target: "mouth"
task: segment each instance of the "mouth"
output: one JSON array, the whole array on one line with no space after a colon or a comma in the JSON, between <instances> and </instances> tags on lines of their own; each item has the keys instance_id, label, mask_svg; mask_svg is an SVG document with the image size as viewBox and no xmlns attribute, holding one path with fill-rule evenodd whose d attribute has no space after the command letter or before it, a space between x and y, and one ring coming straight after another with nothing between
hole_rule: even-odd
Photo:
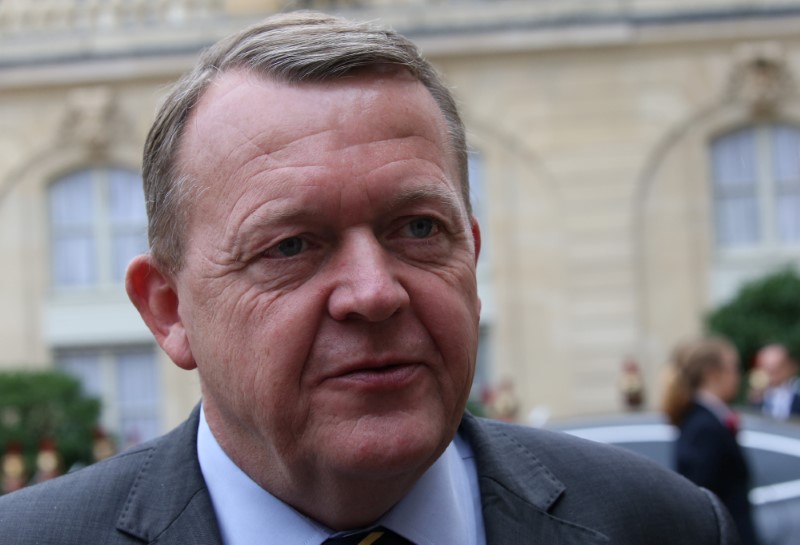
<instances>
[{"instance_id":1,"label":"mouth","mask_svg":"<svg viewBox=\"0 0 800 545\"><path fill-rule=\"evenodd\" d=\"M353 388L378 389L397 389L412 383L423 366L419 363L400 363L396 364L376 365L366 365L355 367L335 376L331 380Z\"/></svg>"}]
</instances>

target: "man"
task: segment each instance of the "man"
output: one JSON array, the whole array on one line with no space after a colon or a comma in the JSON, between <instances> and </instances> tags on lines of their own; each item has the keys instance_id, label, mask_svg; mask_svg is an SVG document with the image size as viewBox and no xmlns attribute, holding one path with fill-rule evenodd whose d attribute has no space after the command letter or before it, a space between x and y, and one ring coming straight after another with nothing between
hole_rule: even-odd
<instances>
[{"instance_id":1,"label":"man","mask_svg":"<svg viewBox=\"0 0 800 545\"><path fill-rule=\"evenodd\" d=\"M163 349L179 367L199 370L204 401L185 424L166 436L65 478L0 499L0 542L18 545L51 543L266 544L374 543L457 544L597 544L736 543L730 520L716 498L675 475L633 455L567 437L479 420L463 413L475 364L480 304L476 292L475 265L482 240L469 206L464 130L450 93L410 42L392 31L309 13L276 16L213 47L174 90L159 113L145 147L144 172L152 252L133 261L127 275L127 292Z\"/></svg>"},{"instance_id":2,"label":"man","mask_svg":"<svg viewBox=\"0 0 800 545\"><path fill-rule=\"evenodd\" d=\"M756 356L756 368L766 376L766 387L763 393L761 403L762 411L769 416L782 420L800 415L800 380L798 380L798 364L784 344L769 344L760 349Z\"/></svg>"}]
</instances>

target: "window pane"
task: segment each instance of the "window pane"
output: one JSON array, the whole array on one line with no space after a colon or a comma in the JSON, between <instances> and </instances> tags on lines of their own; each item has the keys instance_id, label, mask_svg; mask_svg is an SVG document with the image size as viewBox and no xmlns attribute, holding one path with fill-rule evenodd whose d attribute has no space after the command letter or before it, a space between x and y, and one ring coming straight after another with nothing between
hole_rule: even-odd
<instances>
[{"instance_id":1,"label":"window pane","mask_svg":"<svg viewBox=\"0 0 800 545\"><path fill-rule=\"evenodd\" d=\"M786 242L800 242L800 187L796 187L792 190L787 189L780 191L777 197L777 224L779 240Z\"/></svg>"},{"instance_id":2,"label":"window pane","mask_svg":"<svg viewBox=\"0 0 800 545\"><path fill-rule=\"evenodd\" d=\"M109 179L110 217L112 225L131 225L141 226L146 224L146 212L144 204L144 197L141 177L132 171L118 168L108 170Z\"/></svg>"},{"instance_id":3,"label":"window pane","mask_svg":"<svg viewBox=\"0 0 800 545\"><path fill-rule=\"evenodd\" d=\"M125 444L135 444L155 437L160 433L158 415L160 392L154 350L128 351L119 352L117 358L117 395L120 418L120 437Z\"/></svg>"},{"instance_id":4,"label":"window pane","mask_svg":"<svg viewBox=\"0 0 800 545\"><path fill-rule=\"evenodd\" d=\"M54 229L63 228L76 228L91 229L94 218L94 197L92 180L89 171L81 171L63 178L50 186L49 192L50 214L51 225Z\"/></svg>"},{"instance_id":5,"label":"window pane","mask_svg":"<svg viewBox=\"0 0 800 545\"><path fill-rule=\"evenodd\" d=\"M483 159L479 152L474 151L470 151L468 155L468 173L470 185L470 199L474 216L476 217L480 226L483 237L488 240L488 215L486 199L486 188L484 166ZM478 268L477 272L479 284L479 288L487 286L489 281L489 274L487 268L487 264L489 260L490 249L485 246L479 258Z\"/></svg>"},{"instance_id":6,"label":"window pane","mask_svg":"<svg viewBox=\"0 0 800 545\"><path fill-rule=\"evenodd\" d=\"M123 448L157 436L160 432L160 389L154 347L147 346L139 348L92 348L59 350L56 354L57 367L80 380L87 394L100 398L103 402L103 422L119 439L119 446Z\"/></svg>"},{"instance_id":7,"label":"window pane","mask_svg":"<svg viewBox=\"0 0 800 545\"><path fill-rule=\"evenodd\" d=\"M87 395L100 398L102 394L102 383L100 365L100 355L95 351L91 352L73 351L65 351L56 354L56 364L58 368L77 379L81 382L84 391Z\"/></svg>"},{"instance_id":8,"label":"window pane","mask_svg":"<svg viewBox=\"0 0 800 545\"><path fill-rule=\"evenodd\" d=\"M758 243L758 225L759 217L757 203L754 198L746 198L726 197L717 199L716 208L716 222L717 244L723 246L738 246Z\"/></svg>"},{"instance_id":9,"label":"window pane","mask_svg":"<svg viewBox=\"0 0 800 545\"><path fill-rule=\"evenodd\" d=\"M715 190L722 191L733 189L754 193L757 179L757 172L755 136L755 128L746 128L724 136L715 141L712 148Z\"/></svg>"},{"instance_id":10,"label":"window pane","mask_svg":"<svg viewBox=\"0 0 800 545\"><path fill-rule=\"evenodd\" d=\"M776 220L777 238L783 242L795 242L800 241L800 129L788 126L777 126L772 129L772 151L773 171L775 180Z\"/></svg>"},{"instance_id":11,"label":"window pane","mask_svg":"<svg viewBox=\"0 0 800 545\"><path fill-rule=\"evenodd\" d=\"M96 282L95 268L96 264L95 244L93 228L95 205L91 175L88 171L81 171L63 178L49 187L49 200L51 235L51 275L55 286L87 286Z\"/></svg>"},{"instance_id":12,"label":"window pane","mask_svg":"<svg viewBox=\"0 0 800 545\"><path fill-rule=\"evenodd\" d=\"M110 189L109 194L109 221L112 231L110 244L111 250L111 268L114 281L120 281L124 279L126 268L131 259L147 250L146 219L146 213L141 178L134 172L122 169L110 169L109 174Z\"/></svg>"},{"instance_id":13,"label":"window pane","mask_svg":"<svg viewBox=\"0 0 800 545\"><path fill-rule=\"evenodd\" d=\"M147 243L146 236L139 234L126 234L115 234L112 241L113 276L113 280L118 281L124 280L127 266L134 257L147 252Z\"/></svg>"},{"instance_id":14,"label":"window pane","mask_svg":"<svg viewBox=\"0 0 800 545\"><path fill-rule=\"evenodd\" d=\"M714 201L716 236L717 246L737 246L758 243L760 239L759 226L759 212L757 196L757 158L755 138L755 129L748 128L724 136L716 140L712 145L713 193Z\"/></svg>"},{"instance_id":15,"label":"window pane","mask_svg":"<svg viewBox=\"0 0 800 545\"><path fill-rule=\"evenodd\" d=\"M800 130L796 128L788 126L778 126L772 128L773 171L775 179L779 184L783 182L797 182L800 178Z\"/></svg>"},{"instance_id":16,"label":"window pane","mask_svg":"<svg viewBox=\"0 0 800 545\"><path fill-rule=\"evenodd\" d=\"M96 261L94 240L91 236L72 235L74 236L56 234L52 239L52 273L54 285L63 287L72 286L77 287L94 285L97 281L95 265Z\"/></svg>"},{"instance_id":17,"label":"window pane","mask_svg":"<svg viewBox=\"0 0 800 545\"><path fill-rule=\"evenodd\" d=\"M72 286L84 287L122 281L128 264L133 257L147 251L146 216L141 178L136 172L121 168L89 169L74 173L58 181L51 186L49 199L50 203L53 284L57 287Z\"/></svg>"},{"instance_id":18,"label":"window pane","mask_svg":"<svg viewBox=\"0 0 800 545\"><path fill-rule=\"evenodd\" d=\"M485 211L485 190L484 175L483 160L480 154L474 151L470 151L468 155L468 175L470 183L470 199L474 214L475 214L479 221L483 223Z\"/></svg>"}]
</instances>

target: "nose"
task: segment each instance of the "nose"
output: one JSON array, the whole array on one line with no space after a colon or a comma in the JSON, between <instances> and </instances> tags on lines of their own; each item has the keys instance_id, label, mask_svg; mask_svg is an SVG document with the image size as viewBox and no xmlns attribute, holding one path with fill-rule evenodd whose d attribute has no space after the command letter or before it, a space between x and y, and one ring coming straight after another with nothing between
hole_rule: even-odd
<instances>
[{"instance_id":1,"label":"nose","mask_svg":"<svg viewBox=\"0 0 800 545\"><path fill-rule=\"evenodd\" d=\"M343 242L333 263L335 279L335 285L329 296L328 307L330 315L337 320L357 319L372 322L378 322L388 319L409 303L409 295L405 288L398 280L392 269L392 258L371 232L359 232L352 235Z\"/></svg>"}]
</instances>

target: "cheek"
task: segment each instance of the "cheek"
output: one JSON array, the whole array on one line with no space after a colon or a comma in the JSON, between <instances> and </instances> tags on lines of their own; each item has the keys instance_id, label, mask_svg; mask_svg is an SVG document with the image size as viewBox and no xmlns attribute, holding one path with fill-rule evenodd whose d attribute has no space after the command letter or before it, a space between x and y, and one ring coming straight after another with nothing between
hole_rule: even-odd
<instances>
[{"instance_id":1,"label":"cheek","mask_svg":"<svg viewBox=\"0 0 800 545\"><path fill-rule=\"evenodd\" d=\"M456 390L455 394L460 396L464 393L458 390L465 389L468 393L472 380L477 349L479 322L478 300L474 290L468 287L458 288L451 286L442 287L432 284L430 290L415 299L419 301L417 312L431 336L444 360L444 381L450 383Z\"/></svg>"},{"instance_id":2,"label":"cheek","mask_svg":"<svg viewBox=\"0 0 800 545\"><path fill-rule=\"evenodd\" d=\"M288 396L300 397L298 390L305 367L305 363L318 326L319 304L315 298L306 295L300 290L283 294L263 293L253 290L235 295L229 290L226 296L230 299L218 298L200 310L198 322L193 327L191 342L200 373L205 382L221 385L227 392L217 389L234 404L248 399L259 400L263 406L282 405Z\"/></svg>"}]
</instances>

